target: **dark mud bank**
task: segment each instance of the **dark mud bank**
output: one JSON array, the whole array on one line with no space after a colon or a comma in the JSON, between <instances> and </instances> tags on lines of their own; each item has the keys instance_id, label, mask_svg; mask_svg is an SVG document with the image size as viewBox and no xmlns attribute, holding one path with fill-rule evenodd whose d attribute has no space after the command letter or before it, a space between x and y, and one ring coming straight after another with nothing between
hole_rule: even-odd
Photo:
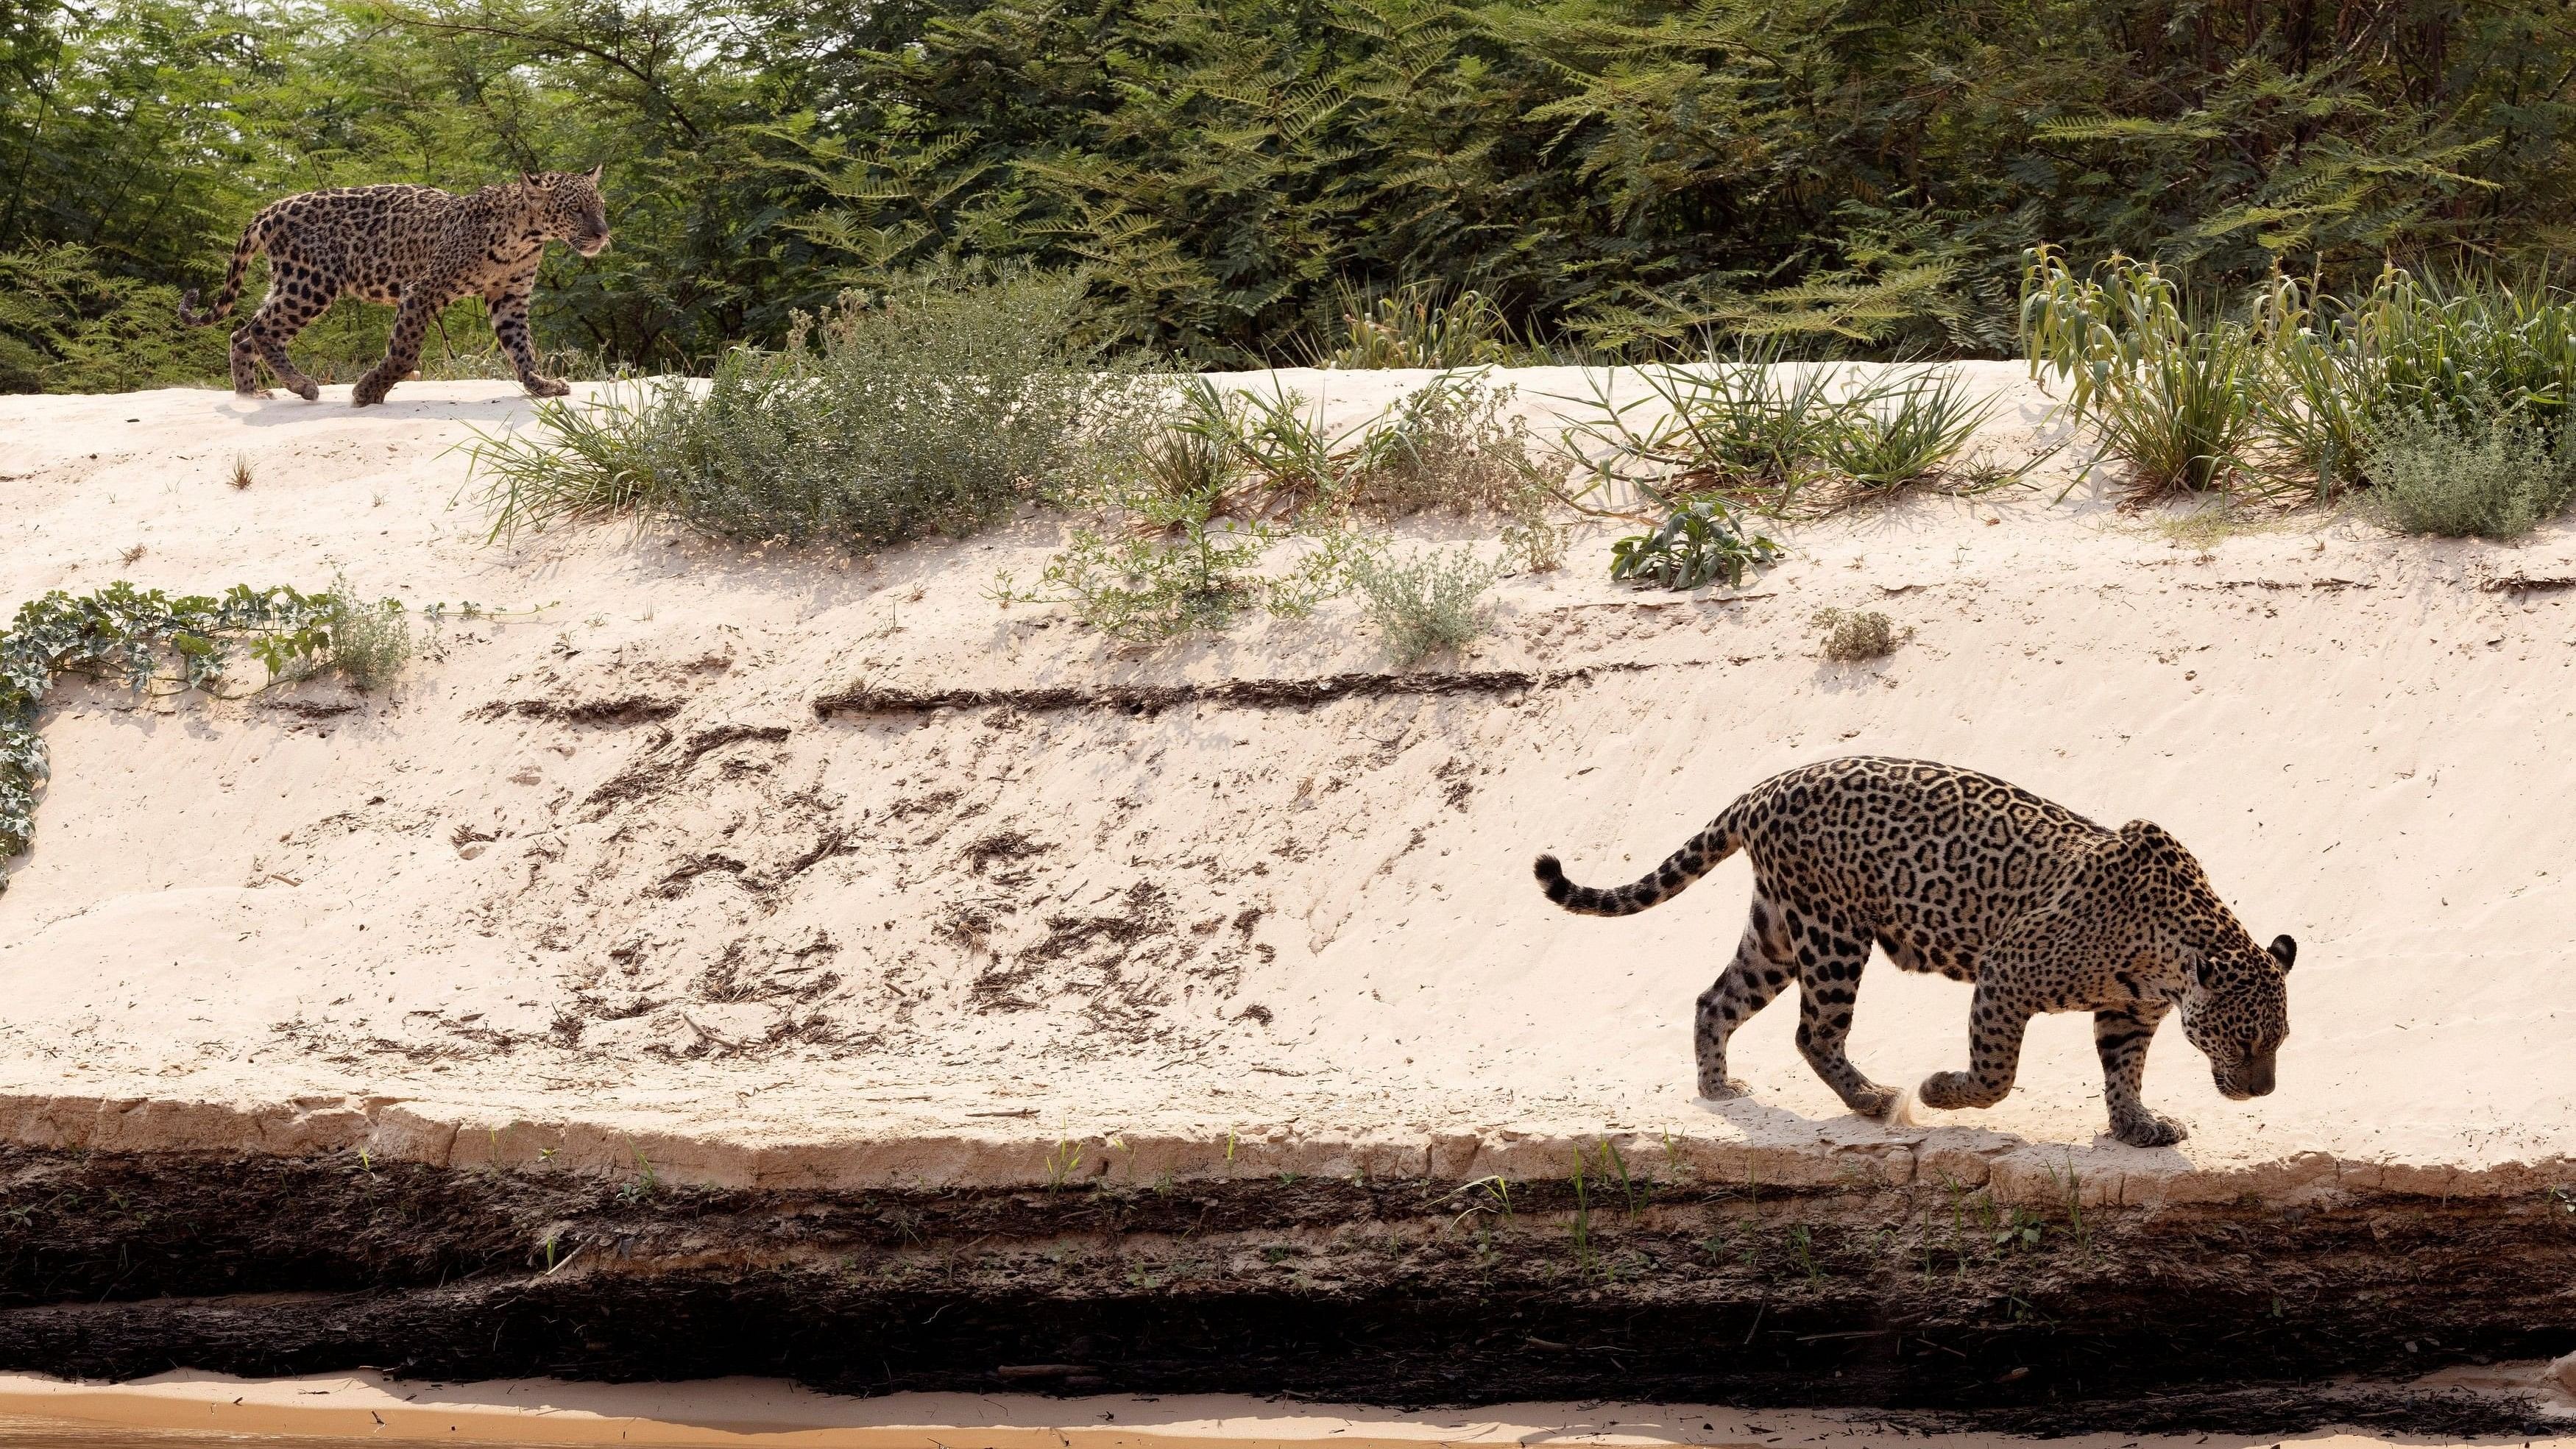
<instances>
[{"instance_id":1,"label":"dark mud bank","mask_svg":"<svg viewBox=\"0 0 2576 1449\"><path fill-rule=\"evenodd\" d=\"M185 1366L259 1375L369 1367L429 1378L787 1376L826 1390L1232 1391L1399 1404L1598 1397L1879 1408L2001 1428L2295 1430L2338 1420L2433 1432L2536 1432L2535 1410L2508 1400L2318 1388L2334 1375L2412 1376L2452 1363L2544 1356L2576 1347L2576 1203L2546 1191L2522 1200L2389 1197L2304 1207L1997 1208L1981 1193L1917 1187L1793 1193L1753 1185L1302 1179L938 1191L785 1192L682 1187L653 1177L456 1171L365 1158L63 1153L0 1150L0 1367L119 1379Z\"/></svg>"}]
</instances>

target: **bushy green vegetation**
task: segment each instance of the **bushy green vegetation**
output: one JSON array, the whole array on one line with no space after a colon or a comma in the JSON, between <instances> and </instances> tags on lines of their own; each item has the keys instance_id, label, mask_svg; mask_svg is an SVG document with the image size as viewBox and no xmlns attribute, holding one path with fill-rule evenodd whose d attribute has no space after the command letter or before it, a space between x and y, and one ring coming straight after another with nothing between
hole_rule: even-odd
<instances>
[{"instance_id":1,"label":"bushy green vegetation","mask_svg":"<svg viewBox=\"0 0 2576 1449\"><path fill-rule=\"evenodd\" d=\"M1079 337L1084 282L1078 275L1018 271L990 280L933 273L899 279L884 291L846 294L815 319L797 319L781 349L731 348L703 383L668 377L596 403L546 402L529 431L486 436L475 448L497 535L574 519L623 515L668 522L740 543L779 540L872 549L931 535L964 536L1053 487L1066 486L1090 435L1115 429L1139 388L1134 372L1103 364Z\"/></svg>"},{"instance_id":2,"label":"bushy green vegetation","mask_svg":"<svg viewBox=\"0 0 2576 1449\"><path fill-rule=\"evenodd\" d=\"M1357 584L1376 596L1451 586L1387 566L1374 525L1427 510L1504 517L1506 552L1534 570L1561 562L1565 528L1554 516L1553 470L1510 407L1512 392L1493 389L1471 372L1439 374L1369 418L1333 434L1300 393L1221 389L1204 380L1190 379L1166 400L1095 430L1087 480L1055 497L1082 518L1032 593L1000 580L1000 597L1065 601L1085 621L1121 638L1148 640L1219 628L1249 610L1295 617ZM1389 629L1391 651L1408 662L1442 643L1414 647L1410 620L1428 616L1417 610ZM1457 633L1445 592L1438 629Z\"/></svg>"},{"instance_id":3,"label":"bushy green vegetation","mask_svg":"<svg viewBox=\"0 0 2576 1449\"><path fill-rule=\"evenodd\" d=\"M1581 406L1564 442L1587 466L1591 491L1612 504L1692 496L1724 496L1776 516L1827 512L1865 496L1892 494L1916 482L1940 481L1962 489L1984 486L1982 480L1949 477L1971 437L1992 411L1992 402L1974 397L1963 382L1941 369L1897 369L1864 374L1835 364L1790 364L1776 342L1731 355L1712 353L1693 365L1645 364L1634 373L1646 391L1620 403L1608 373L1587 373L1592 395L1564 400Z\"/></svg>"},{"instance_id":4,"label":"bushy green vegetation","mask_svg":"<svg viewBox=\"0 0 2576 1449\"><path fill-rule=\"evenodd\" d=\"M1772 561L1783 552L1776 542L1754 531L1742 513L1721 496L1685 496L1674 499L1660 524L1649 533L1617 539L1612 548L1612 578L1672 590L1687 590L1718 583L1740 588L1749 569Z\"/></svg>"},{"instance_id":5,"label":"bushy green vegetation","mask_svg":"<svg viewBox=\"0 0 2576 1449\"><path fill-rule=\"evenodd\" d=\"M2370 515L2395 530L2455 537L2514 538L2561 511L2576 494L2576 456L2571 456L2566 432L2491 414L2464 420L2448 416L2399 413L2374 433L2363 467L2371 482L2363 501Z\"/></svg>"},{"instance_id":6,"label":"bushy green vegetation","mask_svg":"<svg viewBox=\"0 0 2576 1449\"><path fill-rule=\"evenodd\" d=\"M2033 370L2062 382L2069 411L2096 427L2105 455L2124 466L2138 491L2287 493L2329 499L2353 490L2368 513L2402 531L2511 537L2561 510L2570 499L2566 436L2576 385L2576 299L2544 284L2488 281L2436 287L2392 267L2356 296L2336 297L2289 279L2276 279L2237 315L2198 316L2183 289L2154 265L2116 257L2084 276L2044 247L2033 252L2025 283L2024 322Z\"/></svg>"},{"instance_id":7,"label":"bushy green vegetation","mask_svg":"<svg viewBox=\"0 0 2576 1449\"><path fill-rule=\"evenodd\" d=\"M37 0L0 11L0 248L16 307L0 324L0 386L97 388L220 375L219 337L169 325L170 293L214 281L240 225L267 199L321 185L410 180L466 189L532 167L606 161L616 246L594 260L554 251L536 296L542 343L652 370L707 369L734 343L780 349L795 313L927 264L977 259L1084 268L1107 334L1199 365L1315 359L1442 366L1532 355L1662 355L1710 330L1855 355L2003 353L2022 248L2045 239L2086 260L2118 251L2185 269L2195 295L2233 299L2275 272L2363 290L2385 262L2551 266L2576 187L2576 32L2539 0L2175 7L2164 0L1968 0L1916 8L1831 0L1328 0L1075 0L1048 6L945 0L853 7L802 0L311 0ZM381 340L383 309L345 304L304 343L328 365ZM446 328L463 350L469 305Z\"/></svg>"}]
</instances>

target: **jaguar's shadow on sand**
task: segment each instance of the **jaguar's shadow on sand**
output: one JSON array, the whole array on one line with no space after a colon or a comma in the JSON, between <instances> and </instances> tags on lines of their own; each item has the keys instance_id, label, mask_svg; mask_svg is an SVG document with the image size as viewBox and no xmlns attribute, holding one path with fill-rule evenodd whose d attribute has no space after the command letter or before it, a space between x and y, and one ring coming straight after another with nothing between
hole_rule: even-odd
<instances>
[{"instance_id":1,"label":"jaguar's shadow on sand","mask_svg":"<svg viewBox=\"0 0 2576 1449\"><path fill-rule=\"evenodd\" d=\"M532 416L538 399L529 396L514 383L495 382L495 388L508 390L486 399L423 399L408 402L398 394L364 410L350 407L346 385L325 388L322 398L310 402L281 390L268 398L247 398L223 393L218 404L226 416L252 427L271 427L343 420L354 414L394 422L429 420L477 422L502 422Z\"/></svg>"},{"instance_id":2,"label":"jaguar's shadow on sand","mask_svg":"<svg viewBox=\"0 0 2576 1449\"><path fill-rule=\"evenodd\" d=\"M1757 1094L1720 1100L1693 1096L1690 1107L1742 1130L1748 1146L1859 1148L1901 1146L1913 1149L1942 1148L1992 1159L2031 1148L2067 1154L2079 1171L2095 1160L2128 1170L2186 1172L2193 1165L2176 1146L2139 1147L2128 1145L2102 1130L2083 1142L2031 1138L2019 1133L1966 1122L1923 1122L1916 1115L1924 1110L1908 1088L1894 1109L1884 1118L1870 1118L1846 1111L1817 1118L1764 1102Z\"/></svg>"}]
</instances>

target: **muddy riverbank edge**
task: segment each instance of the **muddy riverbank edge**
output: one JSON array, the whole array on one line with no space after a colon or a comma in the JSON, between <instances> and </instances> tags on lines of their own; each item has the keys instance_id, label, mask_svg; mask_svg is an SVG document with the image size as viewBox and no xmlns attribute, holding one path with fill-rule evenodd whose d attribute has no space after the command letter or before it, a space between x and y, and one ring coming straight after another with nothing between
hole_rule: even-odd
<instances>
[{"instance_id":1,"label":"muddy riverbank edge","mask_svg":"<svg viewBox=\"0 0 2576 1449\"><path fill-rule=\"evenodd\" d=\"M833 1391L1244 1392L1413 1406L1584 1397L1874 1407L2042 1432L2075 1428L2293 1430L2334 1422L2452 1433L2564 1430L2512 1398L2324 1389L2334 1376L2407 1377L2454 1364L2551 1357L2576 1347L2576 1171L2564 1160L2467 1172L2302 1160L2239 1172L2105 1172L2102 1149L1985 1151L1925 1139L1868 1153L1598 1137L1426 1145L1220 1141L1207 1162L1149 1136L908 1144L741 1152L574 1127L415 1131L387 1104L320 1100L273 1111L50 1099L17 1107L0 1159L0 1367L118 1380L183 1366L259 1376L371 1367L417 1378L671 1379L766 1374Z\"/></svg>"}]
</instances>

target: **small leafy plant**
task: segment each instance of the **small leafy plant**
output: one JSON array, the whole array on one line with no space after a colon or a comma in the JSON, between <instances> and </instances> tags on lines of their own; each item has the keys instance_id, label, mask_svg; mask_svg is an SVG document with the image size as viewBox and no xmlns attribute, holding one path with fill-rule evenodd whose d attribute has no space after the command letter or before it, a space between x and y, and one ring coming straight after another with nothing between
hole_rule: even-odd
<instances>
[{"instance_id":1,"label":"small leafy plant","mask_svg":"<svg viewBox=\"0 0 2576 1449\"><path fill-rule=\"evenodd\" d=\"M1689 590L1722 581L1729 588L1741 587L1748 569L1773 562L1784 550L1770 538L1748 530L1735 506L1717 496L1677 497L1664 522L1651 533L1616 540L1612 552L1612 578L1642 586L1658 586L1672 590Z\"/></svg>"},{"instance_id":2,"label":"small leafy plant","mask_svg":"<svg viewBox=\"0 0 2576 1449\"><path fill-rule=\"evenodd\" d=\"M1367 616L1382 636L1388 653L1399 667L1408 667L1437 652L1461 647L1486 631L1489 615L1478 601L1500 576L1500 563L1479 560L1470 548L1431 551L1400 562L1379 554L1362 556L1351 565L1351 575L1365 599Z\"/></svg>"}]
</instances>

